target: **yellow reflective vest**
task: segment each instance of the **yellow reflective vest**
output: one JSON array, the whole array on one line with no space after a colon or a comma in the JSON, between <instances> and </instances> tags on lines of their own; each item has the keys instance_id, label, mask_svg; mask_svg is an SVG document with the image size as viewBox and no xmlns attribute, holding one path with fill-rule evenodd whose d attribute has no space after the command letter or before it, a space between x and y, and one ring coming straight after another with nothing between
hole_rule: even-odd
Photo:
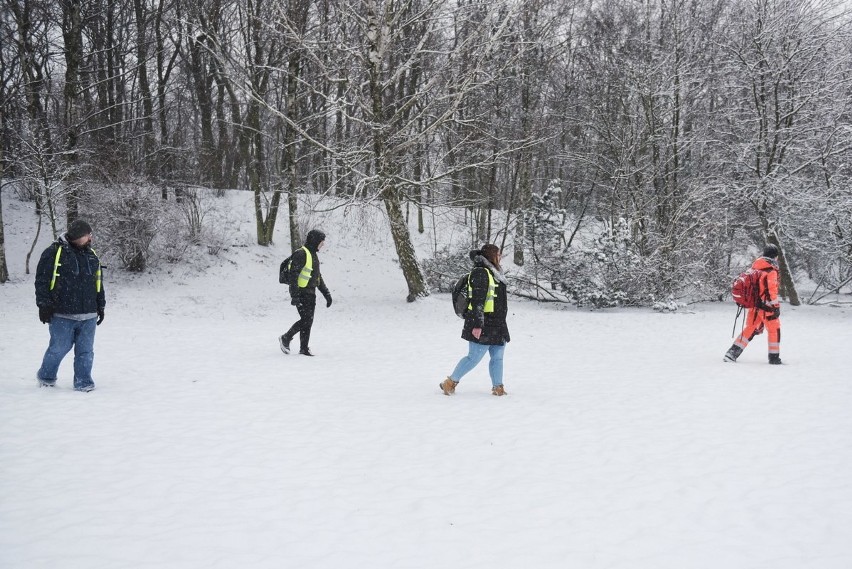
<instances>
[{"instance_id":1,"label":"yellow reflective vest","mask_svg":"<svg viewBox=\"0 0 852 569\"><path fill-rule=\"evenodd\" d=\"M305 251L306 257L305 265L302 268L297 280L297 284L299 288L305 288L310 280L313 270L313 261L311 253L304 245L301 249Z\"/></svg>"},{"instance_id":2,"label":"yellow reflective vest","mask_svg":"<svg viewBox=\"0 0 852 569\"><path fill-rule=\"evenodd\" d=\"M489 282L483 311L485 313L494 313L494 307L496 291L496 284L492 274L488 268L484 267L487 273ZM472 299L472 286L469 274L468 281L468 298ZM468 306L468 310L473 310L472 301Z\"/></svg>"}]
</instances>

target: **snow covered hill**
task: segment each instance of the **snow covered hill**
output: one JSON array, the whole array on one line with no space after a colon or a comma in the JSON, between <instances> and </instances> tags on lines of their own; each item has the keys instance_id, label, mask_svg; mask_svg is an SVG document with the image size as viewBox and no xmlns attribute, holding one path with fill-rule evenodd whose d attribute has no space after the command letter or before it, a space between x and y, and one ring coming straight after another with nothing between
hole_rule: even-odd
<instances>
[{"instance_id":1,"label":"snow covered hill","mask_svg":"<svg viewBox=\"0 0 852 569\"><path fill-rule=\"evenodd\" d=\"M34 375L48 340L47 328L38 321L31 276L23 275L23 260L33 235L33 214L10 194L3 194L11 282L0 286L0 563L4 569L403 568L847 569L852 566L852 385L846 351L852 339L849 308L783 307L782 367L766 365L766 338L758 337L735 365L720 362L731 341L732 304L703 304L668 315L645 310L581 311L511 299L505 378L508 397L492 397L485 363L461 381L455 397L443 397L437 386L466 350L446 294L410 303L385 229L335 212L316 219L329 235L321 266L335 300L332 308L318 307L312 343L316 358L281 354L276 339L297 317L276 277L278 263L288 254L286 233L270 249L253 245L250 195L233 193L228 198L244 222L235 225L229 250L185 265L166 265L141 275L107 272L107 316L96 337L95 391L86 395L71 390L71 356L65 359L56 389L37 389ZM417 244L428 252L429 235Z\"/></svg>"}]
</instances>

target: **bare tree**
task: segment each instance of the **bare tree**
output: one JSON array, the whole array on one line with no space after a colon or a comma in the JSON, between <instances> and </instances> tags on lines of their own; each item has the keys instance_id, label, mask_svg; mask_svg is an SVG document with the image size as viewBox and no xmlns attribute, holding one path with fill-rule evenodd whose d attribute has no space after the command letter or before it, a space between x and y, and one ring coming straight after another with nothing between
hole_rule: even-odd
<instances>
[{"instance_id":1,"label":"bare tree","mask_svg":"<svg viewBox=\"0 0 852 569\"><path fill-rule=\"evenodd\" d=\"M366 14L358 23L366 42L362 60L366 75L367 91L360 104L370 127L371 163L374 175L365 180L385 206L401 267L408 286L408 302L429 294L401 207L402 189L412 183L412 175L402 167L406 163L404 157L434 133L449 127L458 116L457 112L466 100L476 96L493 80L493 75L485 75L488 57L506 39L514 12L501 3L490 6L483 12L480 6L455 6L441 0L427 1L411 0L402 2L365 0L359 13ZM441 51L449 31L439 25L445 21L456 21L471 27L469 35ZM473 160L459 163L438 175L451 177L459 171L484 165ZM457 73L464 60L465 74ZM421 175L421 184L431 181ZM463 154L455 152L460 161Z\"/></svg>"},{"instance_id":2,"label":"bare tree","mask_svg":"<svg viewBox=\"0 0 852 569\"><path fill-rule=\"evenodd\" d=\"M732 15L735 32L726 46L731 56L729 61L733 90L728 94L733 112L729 116L729 160L733 164L736 187L747 199L752 209L753 221L763 240L778 245L782 293L794 306L800 302L787 255L790 249L784 242L784 228L795 211L786 207L790 193L797 186L809 185L809 176L813 174L820 158L821 138L828 128L818 110L831 102L836 82L831 77L843 60L838 58L836 25L839 4L832 1L757 0L738 4Z\"/></svg>"}]
</instances>

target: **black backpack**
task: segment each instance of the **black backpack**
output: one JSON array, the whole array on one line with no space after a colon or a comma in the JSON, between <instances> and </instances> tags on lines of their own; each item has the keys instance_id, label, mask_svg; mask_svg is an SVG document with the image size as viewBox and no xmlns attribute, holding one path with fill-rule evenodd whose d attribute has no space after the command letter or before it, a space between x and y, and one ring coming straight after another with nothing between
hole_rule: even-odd
<instances>
[{"instance_id":1,"label":"black backpack","mask_svg":"<svg viewBox=\"0 0 852 569\"><path fill-rule=\"evenodd\" d=\"M288 284L288 285L293 283L293 275L291 269L291 261L292 255L286 258L281 264L279 270L279 283L282 284Z\"/></svg>"},{"instance_id":2,"label":"black backpack","mask_svg":"<svg viewBox=\"0 0 852 569\"><path fill-rule=\"evenodd\" d=\"M470 278L470 273L467 273L458 279L452 290L451 296L455 313L459 318L464 318L467 311L470 300L468 296L468 290Z\"/></svg>"}]
</instances>

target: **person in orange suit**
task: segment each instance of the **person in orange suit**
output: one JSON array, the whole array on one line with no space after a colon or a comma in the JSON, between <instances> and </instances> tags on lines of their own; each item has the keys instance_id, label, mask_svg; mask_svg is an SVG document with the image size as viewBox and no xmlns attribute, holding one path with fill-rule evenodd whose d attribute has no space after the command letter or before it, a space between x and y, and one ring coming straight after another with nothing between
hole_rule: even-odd
<instances>
[{"instance_id":1,"label":"person in orange suit","mask_svg":"<svg viewBox=\"0 0 852 569\"><path fill-rule=\"evenodd\" d=\"M752 339L766 330L768 334L768 358L769 364L778 365L782 364L780 357L780 302L778 296L778 249L774 244L769 244L764 248L763 255L754 261L752 269L760 271L758 305L748 310L745 327L727 352L724 357L724 362L735 362Z\"/></svg>"}]
</instances>

